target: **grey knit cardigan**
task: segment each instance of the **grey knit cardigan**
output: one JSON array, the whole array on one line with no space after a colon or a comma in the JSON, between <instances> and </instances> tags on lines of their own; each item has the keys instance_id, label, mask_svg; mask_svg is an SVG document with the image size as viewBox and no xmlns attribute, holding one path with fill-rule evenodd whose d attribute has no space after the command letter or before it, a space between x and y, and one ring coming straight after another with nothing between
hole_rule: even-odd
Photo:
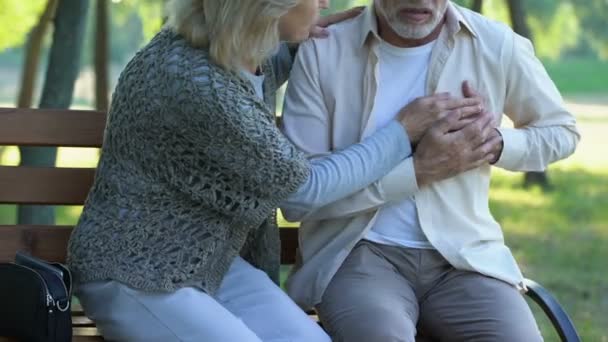
<instances>
[{"instance_id":1,"label":"grey knit cardigan","mask_svg":"<svg viewBox=\"0 0 608 342\"><path fill-rule=\"evenodd\" d=\"M232 261L239 254L277 281L280 262L280 243L276 221L275 208L305 181L310 171L308 161L278 130L274 121L274 93L288 75L293 56L285 46L262 68L265 75L265 102L258 99L250 82L210 61L206 50L193 48L180 36L167 29L162 31L128 63L120 77L111 103L102 152L93 187L89 194L82 214L69 242L68 262L77 283L110 279L119 281L139 290L168 292L191 285L213 294L219 286Z\"/></svg>"}]
</instances>

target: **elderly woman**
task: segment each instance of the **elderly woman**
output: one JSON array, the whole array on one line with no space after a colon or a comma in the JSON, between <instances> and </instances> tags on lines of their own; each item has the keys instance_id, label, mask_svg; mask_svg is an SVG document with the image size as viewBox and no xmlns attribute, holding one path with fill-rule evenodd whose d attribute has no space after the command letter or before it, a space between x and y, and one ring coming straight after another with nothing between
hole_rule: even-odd
<instances>
[{"instance_id":1,"label":"elderly woman","mask_svg":"<svg viewBox=\"0 0 608 342\"><path fill-rule=\"evenodd\" d=\"M318 17L319 0L176 0L169 3L169 25L131 60L121 75L113 97L97 174L82 215L70 241L68 261L76 280L76 293L87 315L94 320L106 339L134 341L329 341L328 336L277 287L279 264L279 241L274 212L279 204L294 209L321 206L349 195L379 179L411 153L406 126L407 112L429 111L434 101L446 100L441 96L404 108L396 120L361 143L312 162L307 161L281 134L274 122L274 92L285 81L290 69L294 51L280 41L297 42L307 38ZM460 105L471 111L480 103L475 99L463 99Z\"/></svg>"}]
</instances>

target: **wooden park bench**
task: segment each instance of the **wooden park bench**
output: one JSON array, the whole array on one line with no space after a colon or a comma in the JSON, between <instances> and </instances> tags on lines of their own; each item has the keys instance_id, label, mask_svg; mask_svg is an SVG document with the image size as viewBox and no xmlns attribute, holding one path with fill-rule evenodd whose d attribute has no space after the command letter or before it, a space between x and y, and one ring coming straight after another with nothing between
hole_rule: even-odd
<instances>
[{"instance_id":1,"label":"wooden park bench","mask_svg":"<svg viewBox=\"0 0 608 342\"><path fill-rule=\"evenodd\" d=\"M78 147L101 147L106 117L104 113L93 111L0 108L0 145ZM94 169L75 168L0 166L0 204L78 205L83 204L94 179ZM65 262L67 244L72 227L67 226L15 225L0 225L0 262L13 261L16 251L23 250L48 261ZM528 295L538 304L549 318L563 341L580 341L575 329L566 313L547 291L533 281L527 280ZM86 317L79 305L72 305L74 341L103 341L93 322ZM294 264L298 244L297 229L281 227L280 231L282 246L282 264ZM10 341L1 336L0 341Z\"/></svg>"}]
</instances>

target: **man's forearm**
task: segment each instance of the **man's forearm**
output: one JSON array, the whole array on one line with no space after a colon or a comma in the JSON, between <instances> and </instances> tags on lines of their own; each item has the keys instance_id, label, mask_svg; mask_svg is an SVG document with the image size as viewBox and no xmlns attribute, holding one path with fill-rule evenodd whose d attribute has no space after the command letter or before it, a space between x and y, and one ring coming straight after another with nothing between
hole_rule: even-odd
<instances>
[{"instance_id":1,"label":"man's forearm","mask_svg":"<svg viewBox=\"0 0 608 342\"><path fill-rule=\"evenodd\" d=\"M550 163L566 158L574 152L578 143L580 136L574 124L570 125L538 127L531 126L523 128L501 128L499 129L504 141L504 146L500 158L494 165L512 171L544 171Z\"/></svg>"}]
</instances>

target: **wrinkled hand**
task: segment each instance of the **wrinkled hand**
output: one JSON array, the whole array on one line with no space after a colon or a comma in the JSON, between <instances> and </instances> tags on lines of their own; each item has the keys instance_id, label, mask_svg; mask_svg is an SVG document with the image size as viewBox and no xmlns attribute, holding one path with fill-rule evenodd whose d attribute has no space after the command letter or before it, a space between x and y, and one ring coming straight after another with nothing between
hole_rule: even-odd
<instances>
[{"instance_id":1,"label":"wrinkled hand","mask_svg":"<svg viewBox=\"0 0 608 342\"><path fill-rule=\"evenodd\" d=\"M494 139L495 140L497 139L501 142L498 144L494 144L491 153L495 156L494 160L490 160L490 164L495 164L499 159L502 153L503 147L504 147L504 143L501 135L497 128L494 128L489 134L486 140ZM481 98L481 95L470 85L468 81L464 81L462 89L463 95L468 98Z\"/></svg>"},{"instance_id":2,"label":"wrinkled hand","mask_svg":"<svg viewBox=\"0 0 608 342\"><path fill-rule=\"evenodd\" d=\"M401 110L398 115L398 119L402 124L406 130L412 144L416 144L433 124L449 115L453 115L459 119L465 119L478 114L483 110L482 102L481 98L452 98L449 93L441 93L430 96L422 97L418 98L410 103ZM468 122L464 121L459 125L455 125L454 130L464 127Z\"/></svg>"},{"instance_id":3,"label":"wrinkled hand","mask_svg":"<svg viewBox=\"0 0 608 342\"><path fill-rule=\"evenodd\" d=\"M489 164L495 164L499 160L503 150L504 146L504 141L502 137L502 136L497 128L494 128L488 137L488 141L491 140L495 140L499 142L497 143L492 145L492 150L491 148L490 154L494 156L494 159L490 160Z\"/></svg>"},{"instance_id":4,"label":"wrinkled hand","mask_svg":"<svg viewBox=\"0 0 608 342\"><path fill-rule=\"evenodd\" d=\"M463 122L457 113L451 113L433 125L420 141L414 154L414 163L417 182L420 187L427 185L434 182L449 178L466 171L479 167L496 159L495 151L502 140L499 135L497 136L492 132L496 132L493 116L488 112L483 112L462 127Z\"/></svg>"},{"instance_id":5,"label":"wrinkled hand","mask_svg":"<svg viewBox=\"0 0 608 342\"><path fill-rule=\"evenodd\" d=\"M311 29L310 36L313 38L325 38L329 36L329 32L326 28L329 26L343 21L357 16L363 11L365 7L364 6L360 7L357 7L344 11L321 17L318 21L316 25ZM322 0L318 2L320 8L325 9L329 7L329 0Z\"/></svg>"}]
</instances>

